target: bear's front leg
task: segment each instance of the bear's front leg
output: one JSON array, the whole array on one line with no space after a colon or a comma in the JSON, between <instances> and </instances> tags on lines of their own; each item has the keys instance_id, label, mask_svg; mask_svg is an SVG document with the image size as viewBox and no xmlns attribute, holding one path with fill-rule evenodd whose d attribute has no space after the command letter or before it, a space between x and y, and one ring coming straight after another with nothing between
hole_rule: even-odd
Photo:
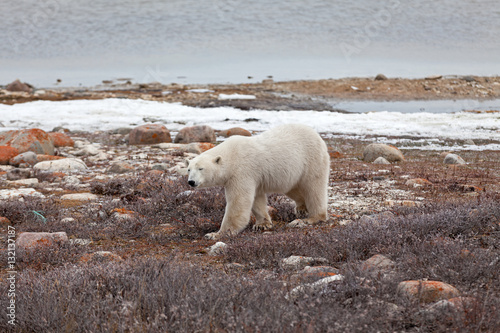
<instances>
[{"instance_id":1,"label":"bear's front leg","mask_svg":"<svg viewBox=\"0 0 500 333\"><path fill-rule=\"evenodd\" d=\"M266 192L260 191L256 193L252 209L252 212L256 219L255 225L253 227L254 230L270 230L273 226L270 216L268 212L267 199Z\"/></svg>"},{"instance_id":2,"label":"bear's front leg","mask_svg":"<svg viewBox=\"0 0 500 333\"><path fill-rule=\"evenodd\" d=\"M210 239L218 239L224 236L230 236L235 235L242 231L248 224L250 220L250 215L254 199L255 188L245 189L240 186L232 186L226 185L225 191L226 201L226 205L224 217L219 231L217 232L205 234L205 238Z\"/></svg>"}]
</instances>

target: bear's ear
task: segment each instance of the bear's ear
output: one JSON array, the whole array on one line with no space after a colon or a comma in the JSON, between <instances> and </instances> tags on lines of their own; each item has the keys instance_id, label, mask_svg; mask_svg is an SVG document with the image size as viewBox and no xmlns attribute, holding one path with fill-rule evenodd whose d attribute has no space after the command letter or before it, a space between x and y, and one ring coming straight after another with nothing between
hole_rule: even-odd
<instances>
[{"instance_id":1,"label":"bear's ear","mask_svg":"<svg viewBox=\"0 0 500 333\"><path fill-rule=\"evenodd\" d=\"M184 160L184 163L186 168L189 167L189 160Z\"/></svg>"},{"instance_id":2,"label":"bear's ear","mask_svg":"<svg viewBox=\"0 0 500 333\"><path fill-rule=\"evenodd\" d=\"M217 156L214 160L214 163L217 164L221 164L221 160L222 158L221 156Z\"/></svg>"}]
</instances>

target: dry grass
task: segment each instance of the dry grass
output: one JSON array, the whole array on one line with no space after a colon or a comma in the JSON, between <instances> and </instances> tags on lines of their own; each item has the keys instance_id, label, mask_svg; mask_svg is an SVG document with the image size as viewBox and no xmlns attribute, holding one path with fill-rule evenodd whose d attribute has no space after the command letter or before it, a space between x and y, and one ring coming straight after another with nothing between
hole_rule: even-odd
<instances>
[{"instance_id":1,"label":"dry grass","mask_svg":"<svg viewBox=\"0 0 500 333\"><path fill-rule=\"evenodd\" d=\"M448 168L436 153L416 150L404 151L408 162L390 166L367 164L357 160L362 144L347 141L334 143L345 157L332 160L332 184L365 196L386 196L383 191L369 193L359 190L379 176L393 180L393 187L425 199L422 205L411 207L385 207L395 215L379 224L357 221L341 226L333 222L303 229L286 229L285 224L293 218L293 205L282 195L269 195L269 205L274 207L275 230L264 234L246 230L236 237L224 239L228 246L226 253L214 257L208 256L205 249L214 243L201 238L205 233L217 230L224 214L225 200L222 188L191 191L183 178L173 180L168 173L159 176L146 173L132 176L121 176L105 182L92 182L91 191L103 197L95 204L62 206L58 199L30 199L0 202L0 215L13 221L16 231L66 231L70 237L93 240L88 246L66 244L58 248L29 252L17 264L17 325L11 328L6 321L0 322L0 332L266 332L494 332L500 330L500 279L500 198L498 184L498 152L479 156L465 152L462 157L475 163L463 168ZM454 315L431 320L422 312L423 306L397 295L396 289L398 282L411 279L424 279L444 281L457 287L463 295L475 297L480 305L465 319ZM324 257L346 277L344 281L294 300L284 297L296 284L289 273L280 267L281 260L291 255ZM394 273L388 277L371 276L359 268L359 263L375 254L383 254L395 262ZM125 260L87 260L89 254L101 250L112 251ZM404 182L409 178L426 178L433 185L410 188ZM6 296L8 284L2 279L0 293ZM0 307L7 307L7 297L0 297ZM458 185L471 185L482 189L469 190ZM74 222L62 222L68 216L76 218ZM6 262L6 252L1 252L0 261ZM128 212L129 216L124 218L118 214ZM344 214L334 209L331 214Z\"/></svg>"}]
</instances>

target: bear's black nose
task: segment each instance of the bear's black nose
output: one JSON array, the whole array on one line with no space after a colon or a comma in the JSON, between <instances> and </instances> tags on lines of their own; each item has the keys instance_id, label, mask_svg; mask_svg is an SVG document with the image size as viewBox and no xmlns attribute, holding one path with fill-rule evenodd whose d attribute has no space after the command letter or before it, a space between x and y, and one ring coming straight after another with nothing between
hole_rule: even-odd
<instances>
[{"instance_id":1,"label":"bear's black nose","mask_svg":"<svg viewBox=\"0 0 500 333\"><path fill-rule=\"evenodd\" d=\"M193 180L189 180L188 183L191 187L195 187L195 181Z\"/></svg>"}]
</instances>

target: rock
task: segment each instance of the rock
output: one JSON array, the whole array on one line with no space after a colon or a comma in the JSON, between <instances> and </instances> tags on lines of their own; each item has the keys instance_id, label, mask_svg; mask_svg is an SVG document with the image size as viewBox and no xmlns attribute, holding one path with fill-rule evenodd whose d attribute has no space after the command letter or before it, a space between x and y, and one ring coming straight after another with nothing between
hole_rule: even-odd
<instances>
[{"instance_id":1,"label":"rock","mask_svg":"<svg viewBox=\"0 0 500 333\"><path fill-rule=\"evenodd\" d=\"M383 74L377 74L377 77L376 75L375 80L387 80L388 78Z\"/></svg>"},{"instance_id":2,"label":"rock","mask_svg":"<svg viewBox=\"0 0 500 333\"><path fill-rule=\"evenodd\" d=\"M37 161L40 162L47 161L60 160L66 158L61 156L47 155L41 154L37 154Z\"/></svg>"},{"instance_id":3,"label":"rock","mask_svg":"<svg viewBox=\"0 0 500 333\"><path fill-rule=\"evenodd\" d=\"M35 129L18 130L14 130L0 133L0 145L7 145L18 149L19 153L23 153L27 151L32 151L38 154L43 154L54 155L54 146L51 138L44 130L33 128Z\"/></svg>"},{"instance_id":4,"label":"rock","mask_svg":"<svg viewBox=\"0 0 500 333\"><path fill-rule=\"evenodd\" d=\"M363 160L366 162L371 162L375 161L379 157L384 157L387 161L391 162L395 162L404 161L404 157L402 153L395 147L384 144L379 144L376 143L368 145L364 150L363 155Z\"/></svg>"},{"instance_id":5,"label":"rock","mask_svg":"<svg viewBox=\"0 0 500 333\"><path fill-rule=\"evenodd\" d=\"M424 186L428 186L432 185L432 183L426 179L420 178L414 178L412 179L408 179L405 184L407 186L415 187Z\"/></svg>"},{"instance_id":6,"label":"rock","mask_svg":"<svg viewBox=\"0 0 500 333\"><path fill-rule=\"evenodd\" d=\"M336 274L338 275L329 276L319 280L313 283L301 285L291 290L286 296L287 299L292 300L296 299L305 295L309 293L316 293L320 292L325 289L332 284L338 284L344 280L344 275Z\"/></svg>"},{"instance_id":7,"label":"rock","mask_svg":"<svg viewBox=\"0 0 500 333\"><path fill-rule=\"evenodd\" d=\"M225 130L219 131L219 135L226 138L234 135L247 136L251 136L252 134L247 130L240 127L236 127Z\"/></svg>"},{"instance_id":8,"label":"rock","mask_svg":"<svg viewBox=\"0 0 500 333\"><path fill-rule=\"evenodd\" d=\"M202 152L214 147L214 145L210 143L193 142L193 143L186 144L166 143L162 143L154 145L151 147L155 148L171 150L171 149L180 151L188 153L199 154Z\"/></svg>"},{"instance_id":9,"label":"rock","mask_svg":"<svg viewBox=\"0 0 500 333\"><path fill-rule=\"evenodd\" d=\"M433 75L425 77L425 80L438 80L442 78L442 75Z\"/></svg>"},{"instance_id":10,"label":"rock","mask_svg":"<svg viewBox=\"0 0 500 333\"><path fill-rule=\"evenodd\" d=\"M304 269L292 275L291 280L295 282L306 283L310 283L326 277L333 276L339 274L339 270L337 268L329 266L318 266L312 267L307 265Z\"/></svg>"},{"instance_id":11,"label":"rock","mask_svg":"<svg viewBox=\"0 0 500 333\"><path fill-rule=\"evenodd\" d=\"M4 200L13 199L18 197L29 196L33 196L42 198L46 197L44 195L32 188L22 188L20 189L8 189L0 190L0 199Z\"/></svg>"},{"instance_id":12,"label":"rock","mask_svg":"<svg viewBox=\"0 0 500 333\"><path fill-rule=\"evenodd\" d=\"M204 142L215 142L216 140L215 131L209 126L203 125L199 126L183 127L175 137L175 143L181 143Z\"/></svg>"},{"instance_id":13,"label":"rock","mask_svg":"<svg viewBox=\"0 0 500 333\"><path fill-rule=\"evenodd\" d=\"M477 299L473 297L455 297L447 300L442 300L430 305L420 313L424 315L426 320L437 321L435 320L444 321L447 323L452 323L454 319L458 319L462 321L475 322L481 317L481 307Z\"/></svg>"},{"instance_id":14,"label":"rock","mask_svg":"<svg viewBox=\"0 0 500 333\"><path fill-rule=\"evenodd\" d=\"M155 144L163 142L172 142L169 130L163 125L157 124L149 124L136 127L129 133L129 145L136 145Z\"/></svg>"},{"instance_id":15,"label":"rock","mask_svg":"<svg viewBox=\"0 0 500 333\"><path fill-rule=\"evenodd\" d=\"M1 216L0 217L0 227L6 227L10 225L11 225L11 224L10 220L5 217Z\"/></svg>"},{"instance_id":16,"label":"rock","mask_svg":"<svg viewBox=\"0 0 500 333\"><path fill-rule=\"evenodd\" d=\"M212 256L215 256L223 254L227 247L227 244L219 241L220 242L217 242L209 248L209 250L208 254Z\"/></svg>"},{"instance_id":17,"label":"rock","mask_svg":"<svg viewBox=\"0 0 500 333\"><path fill-rule=\"evenodd\" d=\"M215 147L216 146L212 143L204 142L199 142L195 143L192 143L188 145L193 145L193 144L197 145L200 151L200 152L204 152Z\"/></svg>"},{"instance_id":18,"label":"rock","mask_svg":"<svg viewBox=\"0 0 500 333\"><path fill-rule=\"evenodd\" d=\"M449 299L454 297L458 297L460 293L456 288L446 283L437 281L410 280L399 283L397 290L400 295L408 297L408 298L417 300L422 303L429 303L434 302L445 299Z\"/></svg>"},{"instance_id":19,"label":"rock","mask_svg":"<svg viewBox=\"0 0 500 333\"><path fill-rule=\"evenodd\" d=\"M386 257L382 255L378 254L373 256L366 260L361 263L360 268L364 271L368 273L373 276L377 276L377 277L386 275L392 273L395 266L395 262Z\"/></svg>"},{"instance_id":20,"label":"rock","mask_svg":"<svg viewBox=\"0 0 500 333\"><path fill-rule=\"evenodd\" d=\"M378 164L391 164L387 159L381 156L377 158L371 163Z\"/></svg>"},{"instance_id":21,"label":"rock","mask_svg":"<svg viewBox=\"0 0 500 333\"><path fill-rule=\"evenodd\" d=\"M30 85L26 83L22 83L20 80L16 80L7 85L6 90L10 91L11 92L23 92L32 93L33 91L33 87Z\"/></svg>"},{"instance_id":22,"label":"rock","mask_svg":"<svg viewBox=\"0 0 500 333\"><path fill-rule=\"evenodd\" d=\"M56 232L52 233L46 232L23 232L18 235L16 242L16 249L22 254L28 250L35 250L39 248L48 248L60 245L69 242L66 232Z\"/></svg>"},{"instance_id":23,"label":"rock","mask_svg":"<svg viewBox=\"0 0 500 333\"><path fill-rule=\"evenodd\" d=\"M135 219L137 217L137 213L133 211L123 208L116 208L112 210L112 212L111 216L117 220L120 221L126 221Z\"/></svg>"},{"instance_id":24,"label":"rock","mask_svg":"<svg viewBox=\"0 0 500 333\"><path fill-rule=\"evenodd\" d=\"M116 162L111 165L111 166L107 171L107 172L121 174L135 171L135 168L130 164L126 162Z\"/></svg>"},{"instance_id":25,"label":"rock","mask_svg":"<svg viewBox=\"0 0 500 333\"><path fill-rule=\"evenodd\" d=\"M359 223L366 223L378 225L385 223L388 220L394 219L395 215L391 212L389 211L385 211L383 212L371 215L364 215L359 219Z\"/></svg>"},{"instance_id":26,"label":"rock","mask_svg":"<svg viewBox=\"0 0 500 333\"><path fill-rule=\"evenodd\" d=\"M89 239L73 238L75 239L70 239L70 244L73 245L85 246L91 244L93 240Z\"/></svg>"},{"instance_id":27,"label":"rock","mask_svg":"<svg viewBox=\"0 0 500 333\"><path fill-rule=\"evenodd\" d=\"M467 145L475 146L476 144L472 139L468 139L466 140L465 140L464 144Z\"/></svg>"},{"instance_id":28,"label":"rock","mask_svg":"<svg viewBox=\"0 0 500 333\"><path fill-rule=\"evenodd\" d=\"M73 153L76 156L93 156L98 154L101 152L95 145L89 144L91 145L86 145L81 148Z\"/></svg>"},{"instance_id":29,"label":"rock","mask_svg":"<svg viewBox=\"0 0 500 333\"><path fill-rule=\"evenodd\" d=\"M170 167L170 165L166 163L156 163L158 164L154 164L151 168L153 170L161 171L165 171L169 169Z\"/></svg>"},{"instance_id":30,"label":"rock","mask_svg":"<svg viewBox=\"0 0 500 333\"><path fill-rule=\"evenodd\" d=\"M18 166L22 164L30 165L34 165L39 162L38 161L37 154L31 151L26 152L13 157L9 160L9 163L14 166Z\"/></svg>"},{"instance_id":31,"label":"rock","mask_svg":"<svg viewBox=\"0 0 500 333\"><path fill-rule=\"evenodd\" d=\"M466 162L458 155L450 153L451 154L447 154L443 162L445 164L466 164Z\"/></svg>"},{"instance_id":32,"label":"rock","mask_svg":"<svg viewBox=\"0 0 500 333\"><path fill-rule=\"evenodd\" d=\"M97 195L90 193L74 193L72 194L68 194L62 195L60 199L62 200L75 201L92 201L97 199L98 197Z\"/></svg>"},{"instance_id":33,"label":"rock","mask_svg":"<svg viewBox=\"0 0 500 333\"><path fill-rule=\"evenodd\" d=\"M57 132L50 132L49 135L52 139L55 147L72 147L74 146L74 142L72 138L67 135L63 133Z\"/></svg>"},{"instance_id":34,"label":"rock","mask_svg":"<svg viewBox=\"0 0 500 333\"><path fill-rule=\"evenodd\" d=\"M19 154L19 150L17 148L9 146L0 146L0 165L8 165L11 158L12 158L18 155Z\"/></svg>"},{"instance_id":35,"label":"rock","mask_svg":"<svg viewBox=\"0 0 500 333\"><path fill-rule=\"evenodd\" d=\"M63 181L66 185L70 185L75 186L80 184L81 182L79 178L75 176L65 176L64 178L63 176Z\"/></svg>"},{"instance_id":36,"label":"rock","mask_svg":"<svg viewBox=\"0 0 500 333\"><path fill-rule=\"evenodd\" d=\"M472 76L466 75L468 76L465 76L461 77L461 79L467 82L474 82L477 80Z\"/></svg>"},{"instance_id":37,"label":"rock","mask_svg":"<svg viewBox=\"0 0 500 333\"><path fill-rule=\"evenodd\" d=\"M281 266L283 269L290 270L298 270L302 269L307 266L322 265L326 264L328 263L327 259L323 258L317 258L300 256L296 256L292 255L291 257L285 258L281 261Z\"/></svg>"},{"instance_id":38,"label":"rock","mask_svg":"<svg viewBox=\"0 0 500 333\"><path fill-rule=\"evenodd\" d=\"M74 158L65 158L51 161L45 161L35 164L33 168L36 170L51 171L63 171L63 172L84 170L88 168L82 160Z\"/></svg>"},{"instance_id":39,"label":"rock","mask_svg":"<svg viewBox=\"0 0 500 333\"><path fill-rule=\"evenodd\" d=\"M39 184L39 182L37 178L28 178L26 179L21 179L17 180L9 181L8 182L9 185L20 186L27 186L31 187L35 186Z\"/></svg>"},{"instance_id":40,"label":"rock","mask_svg":"<svg viewBox=\"0 0 500 333\"><path fill-rule=\"evenodd\" d=\"M132 128L125 127L121 127L121 128L114 129L112 133L114 134L123 135L128 135L132 130Z\"/></svg>"}]
</instances>

